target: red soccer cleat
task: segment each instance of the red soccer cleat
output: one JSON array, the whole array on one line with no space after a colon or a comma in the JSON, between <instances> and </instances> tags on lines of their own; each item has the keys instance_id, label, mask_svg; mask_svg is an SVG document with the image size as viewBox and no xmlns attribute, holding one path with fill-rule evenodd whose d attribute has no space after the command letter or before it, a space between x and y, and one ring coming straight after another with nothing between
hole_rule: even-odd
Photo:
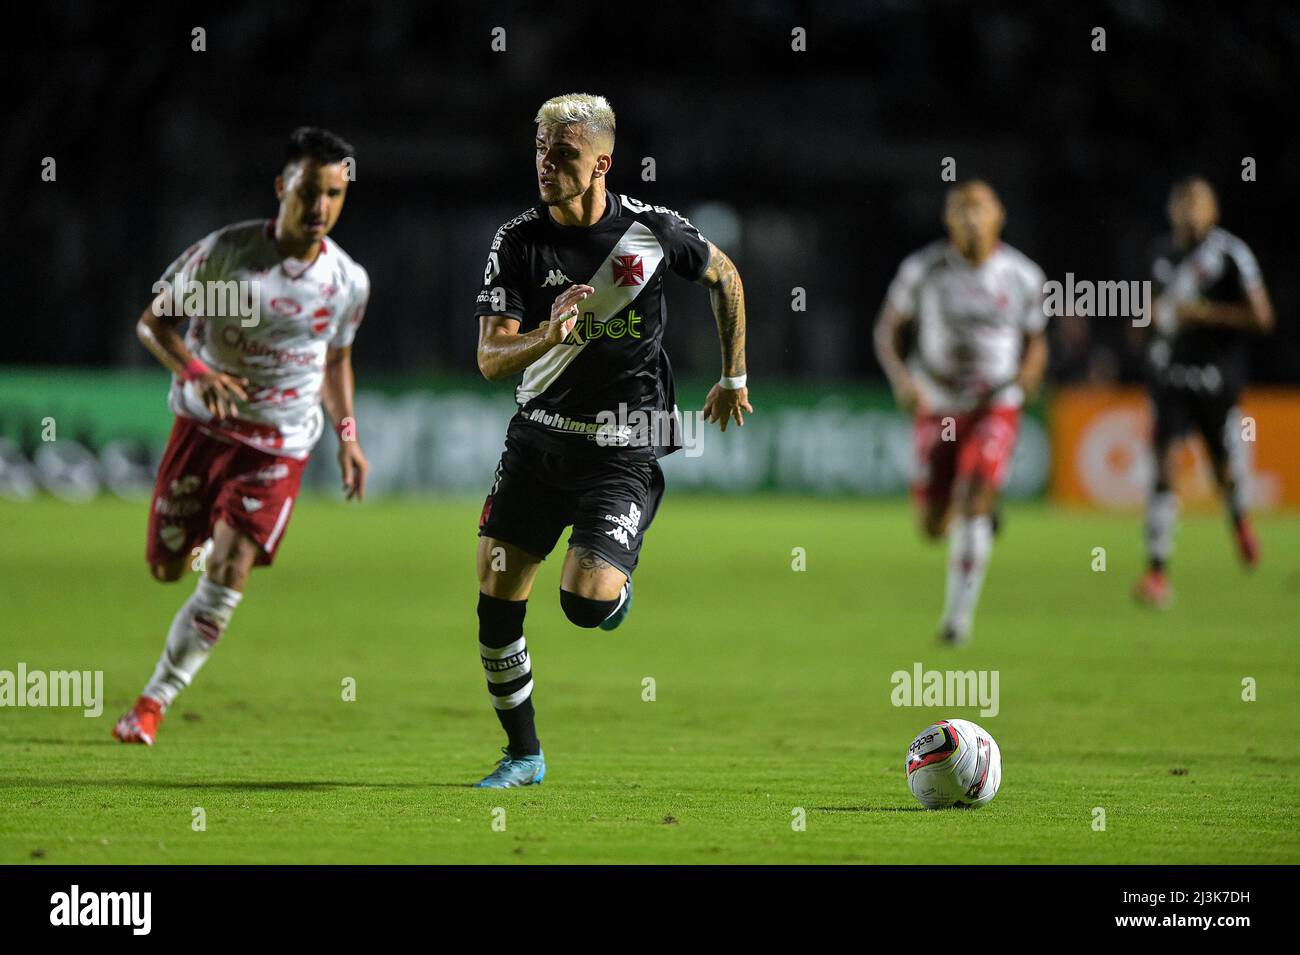
<instances>
[{"instance_id":1,"label":"red soccer cleat","mask_svg":"<svg viewBox=\"0 0 1300 955\"><path fill-rule=\"evenodd\" d=\"M1142 604L1160 609L1165 609L1172 605L1174 596L1173 591L1163 570L1148 569L1134 588L1133 593L1134 599Z\"/></svg>"},{"instance_id":2,"label":"red soccer cleat","mask_svg":"<svg viewBox=\"0 0 1300 955\"><path fill-rule=\"evenodd\" d=\"M152 747L156 736L157 730L164 716L160 702L142 695L137 701L134 707L119 719L112 732L114 737L124 743L141 743Z\"/></svg>"},{"instance_id":3,"label":"red soccer cleat","mask_svg":"<svg viewBox=\"0 0 1300 955\"><path fill-rule=\"evenodd\" d=\"M1259 546L1250 521L1248 517L1243 517L1235 523L1235 536L1240 557L1242 561L1249 570L1255 568L1259 561Z\"/></svg>"}]
</instances>

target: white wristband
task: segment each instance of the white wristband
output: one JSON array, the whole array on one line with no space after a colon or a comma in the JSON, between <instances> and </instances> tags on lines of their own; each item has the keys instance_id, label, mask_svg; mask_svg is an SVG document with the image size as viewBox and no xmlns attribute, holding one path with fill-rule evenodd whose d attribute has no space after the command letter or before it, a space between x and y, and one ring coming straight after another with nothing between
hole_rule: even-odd
<instances>
[{"instance_id":1,"label":"white wristband","mask_svg":"<svg viewBox=\"0 0 1300 955\"><path fill-rule=\"evenodd\" d=\"M730 377L725 376L721 377L718 383L720 387L729 390L736 390L746 387L747 375L743 374L738 376Z\"/></svg>"}]
</instances>

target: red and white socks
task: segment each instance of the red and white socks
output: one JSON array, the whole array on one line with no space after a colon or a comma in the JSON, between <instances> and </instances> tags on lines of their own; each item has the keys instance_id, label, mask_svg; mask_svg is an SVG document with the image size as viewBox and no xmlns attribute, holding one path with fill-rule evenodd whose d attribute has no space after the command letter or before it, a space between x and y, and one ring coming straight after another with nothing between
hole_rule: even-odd
<instances>
[{"instance_id":1,"label":"red and white socks","mask_svg":"<svg viewBox=\"0 0 1300 955\"><path fill-rule=\"evenodd\" d=\"M188 687L227 627L235 609L243 597L242 592L220 585L203 575L199 581L195 591L177 613L169 630L165 647L151 679L142 694L161 703L164 709L172 703L181 690Z\"/></svg>"},{"instance_id":2,"label":"red and white socks","mask_svg":"<svg viewBox=\"0 0 1300 955\"><path fill-rule=\"evenodd\" d=\"M949 552L945 601L941 626L962 639L969 634L991 553L993 536L992 519L989 515L959 516L954 519L949 535Z\"/></svg>"}]
</instances>

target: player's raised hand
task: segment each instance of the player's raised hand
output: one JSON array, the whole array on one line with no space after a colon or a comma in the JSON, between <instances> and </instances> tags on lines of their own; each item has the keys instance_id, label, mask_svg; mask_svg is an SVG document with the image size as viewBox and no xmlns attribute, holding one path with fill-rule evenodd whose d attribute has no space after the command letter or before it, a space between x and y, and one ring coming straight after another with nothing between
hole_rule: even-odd
<instances>
[{"instance_id":1,"label":"player's raised hand","mask_svg":"<svg viewBox=\"0 0 1300 955\"><path fill-rule=\"evenodd\" d=\"M342 476L342 484L347 500L363 500L366 480L369 468L368 462L357 441L353 440L341 440L339 444L338 458Z\"/></svg>"},{"instance_id":2,"label":"player's raised hand","mask_svg":"<svg viewBox=\"0 0 1300 955\"><path fill-rule=\"evenodd\" d=\"M562 292L553 303L551 310L551 316L546 335L548 341L558 344L564 341L573 331L579 316L578 304L596 291L593 287L582 284L574 284Z\"/></svg>"},{"instance_id":3,"label":"player's raised hand","mask_svg":"<svg viewBox=\"0 0 1300 955\"><path fill-rule=\"evenodd\" d=\"M249 383L247 379L237 377L209 370L194 380L201 398L208 409L216 418L221 419L238 417L236 399L248 402L246 388Z\"/></svg>"},{"instance_id":4,"label":"player's raised hand","mask_svg":"<svg viewBox=\"0 0 1300 955\"><path fill-rule=\"evenodd\" d=\"M716 383L708 393L703 410L706 423L718 423L721 431L725 432L730 421L734 419L739 427L744 425L742 410L753 414L753 409L748 400L748 391L746 387L735 389L727 389Z\"/></svg>"}]
</instances>

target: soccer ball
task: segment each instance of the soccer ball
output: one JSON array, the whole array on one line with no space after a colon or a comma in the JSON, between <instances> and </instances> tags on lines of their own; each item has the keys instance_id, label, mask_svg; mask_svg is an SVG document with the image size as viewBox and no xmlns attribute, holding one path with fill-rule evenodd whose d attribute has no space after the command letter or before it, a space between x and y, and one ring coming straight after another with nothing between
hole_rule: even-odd
<instances>
[{"instance_id":1,"label":"soccer ball","mask_svg":"<svg viewBox=\"0 0 1300 955\"><path fill-rule=\"evenodd\" d=\"M926 809L984 806L993 799L1000 786L1002 769L1000 749L989 733L975 723L954 718L933 723L919 734L909 746L906 764L907 783L912 793Z\"/></svg>"}]
</instances>

